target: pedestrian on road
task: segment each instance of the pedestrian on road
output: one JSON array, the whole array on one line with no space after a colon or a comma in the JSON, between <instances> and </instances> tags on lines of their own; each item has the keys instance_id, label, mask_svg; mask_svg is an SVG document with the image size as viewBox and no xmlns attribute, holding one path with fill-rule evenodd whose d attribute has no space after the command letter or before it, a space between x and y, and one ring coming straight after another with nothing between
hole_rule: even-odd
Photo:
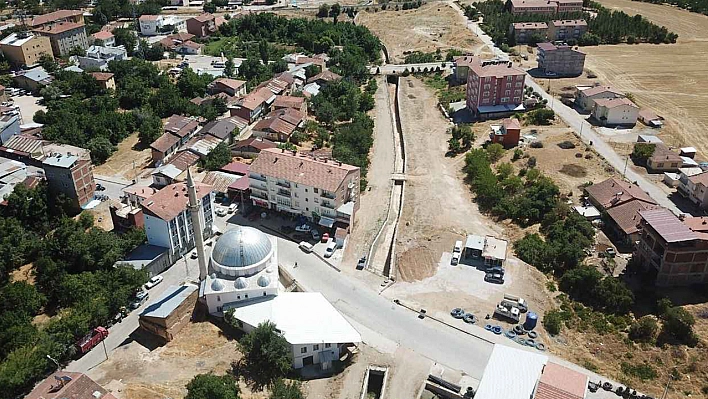
<instances>
[{"instance_id":1,"label":"pedestrian on road","mask_svg":"<svg viewBox=\"0 0 708 399\"><path fill-rule=\"evenodd\" d=\"M294 263L294 268L297 268L298 266L297 262Z\"/></svg>"}]
</instances>

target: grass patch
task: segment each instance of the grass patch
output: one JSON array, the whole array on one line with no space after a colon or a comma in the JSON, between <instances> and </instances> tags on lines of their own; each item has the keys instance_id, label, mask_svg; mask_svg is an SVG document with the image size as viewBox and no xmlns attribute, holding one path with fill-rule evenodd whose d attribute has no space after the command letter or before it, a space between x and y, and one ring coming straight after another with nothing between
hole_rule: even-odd
<instances>
[{"instance_id":1,"label":"grass patch","mask_svg":"<svg viewBox=\"0 0 708 399\"><path fill-rule=\"evenodd\" d=\"M628 362L621 362L621 369L622 373L628 376L636 377L644 381L656 379L658 375L657 371L650 365L645 363L644 364L634 365Z\"/></svg>"},{"instance_id":2,"label":"grass patch","mask_svg":"<svg viewBox=\"0 0 708 399\"><path fill-rule=\"evenodd\" d=\"M422 79L426 85L434 89L438 98L439 103L446 107L448 107L450 103L462 101L465 97L466 92L465 91L466 86L462 85L450 87L447 79L440 74L434 74L432 75L426 76Z\"/></svg>"},{"instance_id":3,"label":"grass patch","mask_svg":"<svg viewBox=\"0 0 708 399\"><path fill-rule=\"evenodd\" d=\"M585 167L575 164L564 164L560 170L560 172L569 176L578 178L587 176L587 171Z\"/></svg>"}]
</instances>

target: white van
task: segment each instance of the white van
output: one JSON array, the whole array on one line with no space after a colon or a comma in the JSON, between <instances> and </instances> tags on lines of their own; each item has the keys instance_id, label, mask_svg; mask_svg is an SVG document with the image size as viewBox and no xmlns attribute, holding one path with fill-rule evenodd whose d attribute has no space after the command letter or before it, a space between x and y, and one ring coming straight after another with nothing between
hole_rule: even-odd
<instances>
[{"instance_id":1,"label":"white van","mask_svg":"<svg viewBox=\"0 0 708 399\"><path fill-rule=\"evenodd\" d=\"M457 265L459 262L461 256L462 246L462 241L456 241L455 244L452 255L451 262L452 265Z\"/></svg>"},{"instance_id":2,"label":"white van","mask_svg":"<svg viewBox=\"0 0 708 399\"><path fill-rule=\"evenodd\" d=\"M327 246L325 250L324 256L325 258L329 258L333 255L337 248L337 244L336 241L331 241Z\"/></svg>"},{"instance_id":3,"label":"white van","mask_svg":"<svg viewBox=\"0 0 708 399\"><path fill-rule=\"evenodd\" d=\"M303 241L299 243L299 247L302 248L300 249L307 253L311 253L313 250L313 245L305 241Z\"/></svg>"}]
</instances>

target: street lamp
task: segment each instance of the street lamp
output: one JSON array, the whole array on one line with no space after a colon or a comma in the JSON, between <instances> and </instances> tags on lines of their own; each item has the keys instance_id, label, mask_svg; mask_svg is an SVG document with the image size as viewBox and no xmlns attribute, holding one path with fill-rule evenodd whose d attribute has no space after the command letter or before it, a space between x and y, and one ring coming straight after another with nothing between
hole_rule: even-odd
<instances>
[{"instance_id":1,"label":"street lamp","mask_svg":"<svg viewBox=\"0 0 708 399\"><path fill-rule=\"evenodd\" d=\"M61 367L59 363L53 358L48 354L46 356L47 360L48 359L55 363L55 364L59 370L60 368L61 370Z\"/></svg>"}]
</instances>

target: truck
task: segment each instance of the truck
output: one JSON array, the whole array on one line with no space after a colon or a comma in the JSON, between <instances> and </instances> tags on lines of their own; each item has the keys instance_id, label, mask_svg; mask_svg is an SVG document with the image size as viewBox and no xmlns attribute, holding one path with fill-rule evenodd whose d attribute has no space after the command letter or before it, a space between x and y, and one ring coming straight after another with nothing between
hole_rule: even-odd
<instances>
[{"instance_id":1,"label":"truck","mask_svg":"<svg viewBox=\"0 0 708 399\"><path fill-rule=\"evenodd\" d=\"M514 307L507 307L500 304L496 307L493 315L495 319L504 320L514 324L518 323L520 318L520 312L518 308Z\"/></svg>"},{"instance_id":2,"label":"truck","mask_svg":"<svg viewBox=\"0 0 708 399\"><path fill-rule=\"evenodd\" d=\"M462 246L462 241L456 241L455 244L452 255L451 262L452 265L457 265L459 262L461 256Z\"/></svg>"},{"instance_id":3,"label":"truck","mask_svg":"<svg viewBox=\"0 0 708 399\"><path fill-rule=\"evenodd\" d=\"M88 352L99 343L105 339L109 334L108 330L104 327L99 326L95 328L80 340L76 344L78 350L80 354L84 354Z\"/></svg>"},{"instance_id":4,"label":"truck","mask_svg":"<svg viewBox=\"0 0 708 399\"><path fill-rule=\"evenodd\" d=\"M528 307L527 302L523 298L513 295L505 293L501 304L506 307L514 307L519 308L520 312L525 313L528 311Z\"/></svg>"}]
</instances>

